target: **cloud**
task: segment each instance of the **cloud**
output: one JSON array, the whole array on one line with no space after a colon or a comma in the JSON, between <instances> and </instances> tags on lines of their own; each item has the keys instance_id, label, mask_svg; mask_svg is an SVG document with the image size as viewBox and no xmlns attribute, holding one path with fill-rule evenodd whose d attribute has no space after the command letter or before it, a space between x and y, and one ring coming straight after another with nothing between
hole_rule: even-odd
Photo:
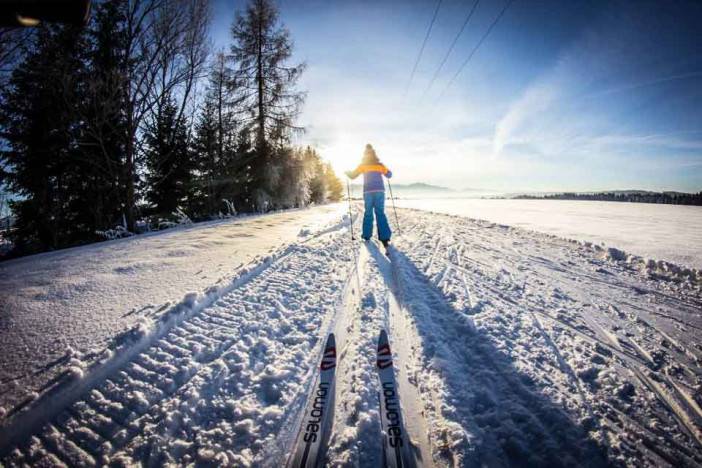
<instances>
[{"instance_id":1,"label":"cloud","mask_svg":"<svg viewBox=\"0 0 702 468\"><path fill-rule=\"evenodd\" d=\"M592 24L571 42L563 46L552 66L530 83L517 99L513 101L495 126L493 138L493 156L499 156L507 146L515 144L539 147L542 153L560 152L582 138L601 131L601 124L608 115L595 115L593 110L582 98L593 88L613 78L628 61L632 31L620 25L619 29L613 29L606 14L601 22Z\"/></svg>"},{"instance_id":2,"label":"cloud","mask_svg":"<svg viewBox=\"0 0 702 468\"><path fill-rule=\"evenodd\" d=\"M664 76L646 80L617 87L598 91L585 96L585 98L592 98L615 94L644 88L673 82L683 80L702 77L702 71L694 71L690 72Z\"/></svg>"},{"instance_id":3,"label":"cloud","mask_svg":"<svg viewBox=\"0 0 702 468\"><path fill-rule=\"evenodd\" d=\"M560 88L555 85L544 83L538 83L529 87L526 91L517 101L512 104L507 112L496 125L492 145L493 155L499 155L507 144L509 144L515 133L519 131L529 119L534 118L537 113L547 110L552 103L560 96L561 92Z\"/></svg>"}]
</instances>

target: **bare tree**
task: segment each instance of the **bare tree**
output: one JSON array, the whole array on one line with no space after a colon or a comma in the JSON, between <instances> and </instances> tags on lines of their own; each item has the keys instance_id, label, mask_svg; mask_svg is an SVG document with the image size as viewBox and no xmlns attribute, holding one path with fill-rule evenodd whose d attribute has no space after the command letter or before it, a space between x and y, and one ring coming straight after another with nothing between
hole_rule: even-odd
<instances>
[{"instance_id":1,"label":"bare tree","mask_svg":"<svg viewBox=\"0 0 702 468\"><path fill-rule=\"evenodd\" d=\"M219 51L213 58L210 69L208 92L206 98L214 108L216 113L217 139L217 156L220 161L225 157L225 152L234 145L239 118L240 102L236 93L237 88L235 79L232 72L228 66L228 59L223 51Z\"/></svg>"},{"instance_id":2,"label":"bare tree","mask_svg":"<svg viewBox=\"0 0 702 468\"><path fill-rule=\"evenodd\" d=\"M207 36L210 16L207 0L129 0L126 15L125 45L127 61L127 74L124 81L126 89L126 121L127 143L125 151L126 215L127 227L132 231L135 227L136 184L138 159L142 151L142 135L145 128L155 121L151 118L165 105L165 101L169 96L179 101L178 120L182 119L191 101L196 82L201 78L207 58Z\"/></svg>"}]
</instances>

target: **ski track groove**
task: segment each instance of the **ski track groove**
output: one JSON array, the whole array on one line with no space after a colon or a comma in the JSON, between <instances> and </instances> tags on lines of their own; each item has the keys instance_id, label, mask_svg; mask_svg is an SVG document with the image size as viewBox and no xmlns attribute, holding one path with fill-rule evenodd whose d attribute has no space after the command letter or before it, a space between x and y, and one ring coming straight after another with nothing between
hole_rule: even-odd
<instances>
[{"instance_id":1,"label":"ski track groove","mask_svg":"<svg viewBox=\"0 0 702 468\"><path fill-rule=\"evenodd\" d=\"M560 369L568 376L575 387L582 403L585 407L590 417L596 420L593 410L582 387L583 383L581 379L577 377L573 369L564 358L561 351L555 343L548 332L544 328L541 322L531 309L530 314L536 327L548 345L554 353L557 359Z\"/></svg>"},{"instance_id":2,"label":"ski track groove","mask_svg":"<svg viewBox=\"0 0 702 468\"><path fill-rule=\"evenodd\" d=\"M176 410L191 394L216 394L221 379L232 372L227 366L237 367L235 363L221 361L225 354L232 353L238 342L233 333L246 334L248 326L238 325L237 311L248 308L253 314L270 314L277 319L290 311L275 311L275 304L263 305L266 299L250 300L262 291L268 297L280 297L276 304L291 303L290 279L299 284L298 276L306 276L308 285L297 295L304 302L309 288L330 288L332 301L339 281L338 277L321 285L310 282L311 265L321 270L333 256L324 247L329 244L337 246L329 250L344 251L341 235L332 233L330 242L319 236L299 247L288 247L284 254L269 263L254 276L223 295L212 304L173 327L106 378L88 388L38 432L40 444L49 455L70 466L94 466L115 458L145 463L164 462L169 459L169 447L153 445L143 437L146 426L160 427L177 434L182 421L167 422L168 409ZM259 369L247 369L259 373L258 377L250 376L251 384L263 385L263 394L244 392L240 398L283 398L287 389L280 394L266 383L266 366L272 361L256 359ZM13 448L9 448L0 462L8 466L18 465L27 458L24 452L37 451L32 438ZM322 319L328 314L328 299L313 308L312 313ZM109 453L102 453L96 446L98 439L109 445ZM288 320L289 333L296 334L303 330ZM72 427L85 427L85 438L78 437ZM339 265L349 265L343 254L337 254ZM301 345L316 341L317 336L305 337ZM252 332L260 332L260 326L254 326ZM190 456L196 461L198 452ZM102 401L95 403L97 394Z\"/></svg>"},{"instance_id":3,"label":"ski track groove","mask_svg":"<svg viewBox=\"0 0 702 468\"><path fill-rule=\"evenodd\" d=\"M334 326L337 343L343 343L336 376L336 407L327 457L327 466L339 467L352 465L359 466L377 466L381 463L380 424L380 417L378 411L376 376L374 367L375 347L375 340L380 329L375 299L367 288L369 273L369 260L366 252L355 245L356 272L360 280L362 289L356 294L346 297L341 311Z\"/></svg>"},{"instance_id":4,"label":"ski track groove","mask_svg":"<svg viewBox=\"0 0 702 468\"><path fill-rule=\"evenodd\" d=\"M376 294L382 298L382 311L384 326L388 332L394 357L394 366L401 406L403 411L405 429L409 437L412 450L419 461L418 465L427 467L435 465L439 456L434 449L437 444L432 439L433 430L432 425L438 425L442 418L434 409L436 406L422 398L415 376L410 376L412 370L422 368L416 350L422 347L414 325L404 307L402 288L398 286L401 281L393 262L381 252L376 244L369 244L368 248L374 261L375 279L371 282L375 287ZM432 416L431 421L427 416L430 412Z\"/></svg>"},{"instance_id":5,"label":"ski track groove","mask_svg":"<svg viewBox=\"0 0 702 468\"><path fill-rule=\"evenodd\" d=\"M643 357L644 364L637 360L632 360L630 355L624 351L616 338L594 320L586 318L590 326L595 329L596 333L604 337L613 349L617 350L624 361L626 367L634 373L637 379L657 397L662 404L666 406L680 427L687 432L690 437L696 441L698 448L702 449L702 439L699 429L696 425L700 423L700 418L694 407L690 407L687 398L672 394L659 384L645 375L644 371L656 366L653 359L633 338L628 339L639 356ZM660 379L677 391L677 387L663 374L657 374ZM690 418L691 412L697 418Z\"/></svg>"}]
</instances>

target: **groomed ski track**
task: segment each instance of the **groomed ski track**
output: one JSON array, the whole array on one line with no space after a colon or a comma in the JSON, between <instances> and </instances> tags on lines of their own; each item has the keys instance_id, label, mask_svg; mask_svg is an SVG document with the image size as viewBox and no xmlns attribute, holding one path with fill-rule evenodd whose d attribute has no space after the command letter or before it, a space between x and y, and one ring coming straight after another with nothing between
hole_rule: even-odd
<instances>
[{"instance_id":1,"label":"groomed ski track","mask_svg":"<svg viewBox=\"0 0 702 468\"><path fill-rule=\"evenodd\" d=\"M327 458L329 466L379 466L382 455L374 358L379 328L389 329L405 419L422 466L695 466L702 463L701 359L702 301L699 278L673 266L653 269L642 268L636 259L599 247L481 221L402 208L399 212L404 234L396 238L389 260L376 246L350 242L347 222L330 225L240 270L232 282L186 298L148 326L138 327L116 338L99 363L83 371L71 366L37 398L9 411L0 422L0 465L112 466L180 464L231 466L281 466L290 452L326 334L333 330L337 338L336 408Z\"/></svg>"},{"instance_id":2,"label":"groomed ski track","mask_svg":"<svg viewBox=\"0 0 702 468\"><path fill-rule=\"evenodd\" d=\"M231 285L208 291L200 297L190 296L167 312L152 330L135 329L115 340L115 350L83 376L69 376L30 405L7 418L0 434L0 453L4 465L78 466L189 463L241 466L258 465L283 456L284 450L275 442L294 438L294 421L304 403L310 372L318 358L321 343L319 330L329 328L352 267L345 229L338 226L282 249L258 263L243 269Z\"/></svg>"},{"instance_id":3,"label":"groomed ski track","mask_svg":"<svg viewBox=\"0 0 702 468\"><path fill-rule=\"evenodd\" d=\"M346 301L346 306L336 325L336 335L344 336L337 377L337 407L328 460L331 466L382 466L383 462L378 395L379 386L376 368L377 337L382 328L389 330L397 361L401 405L417 457L426 466L433 466L428 436L429 432L416 388L409 383L407 374L401 366L411 358L408 344L414 343L414 337L410 337L405 330L394 337L395 331L401 332L395 325L401 318L392 316L392 307L397 305L391 285L383 273L387 268L387 260L372 242L361 246L358 256L358 276L361 286L360 300L354 299Z\"/></svg>"}]
</instances>

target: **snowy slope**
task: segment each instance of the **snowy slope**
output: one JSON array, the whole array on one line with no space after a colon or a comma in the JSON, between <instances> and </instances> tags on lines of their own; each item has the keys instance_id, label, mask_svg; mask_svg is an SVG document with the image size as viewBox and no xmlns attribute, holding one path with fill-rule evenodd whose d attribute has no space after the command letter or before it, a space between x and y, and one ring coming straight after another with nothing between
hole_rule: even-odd
<instances>
[{"instance_id":1,"label":"snowy slope","mask_svg":"<svg viewBox=\"0 0 702 468\"><path fill-rule=\"evenodd\" d=\"M647 262L619 251L482 221L405 209L398 212L403 229L388 259L375 245L352 244L343 218L313 230L318 234L299 238L231 274L227 280L152 315L151 321L111 340L93 366L85 365L86 357L69 352L56 367L69 370L28 404L5 412L0 430L0 463L9 466L28 464L62 465L207 464L242 466L280 466L289 452L323 340L330 330L337 335L338 358L335 417L328 455L330 466L373 466L380 461L379 422L374 347L380 327L388 327L396 359L402 404L417 456L427 466L580 466L694 466L702 463L702 369L698 361L702 356L702 278L699 273L661 262Z\"/></svg>"},{"instance_id":2,"label":"snowy slope","mask_svg":"<svg viewBox=\"0 0 702 468\"><path fill-rule=\"evenodd\" d=\"M428 210L436 212L470 217L556 235L563 237L600 243L638 255L659 260L664 260L702 270L702 207L696 206L662 205L639 203L584 201L550 200L452 199L427 199L415 198L397 200L398 206Z\"/></svg>"}]
</instances>

